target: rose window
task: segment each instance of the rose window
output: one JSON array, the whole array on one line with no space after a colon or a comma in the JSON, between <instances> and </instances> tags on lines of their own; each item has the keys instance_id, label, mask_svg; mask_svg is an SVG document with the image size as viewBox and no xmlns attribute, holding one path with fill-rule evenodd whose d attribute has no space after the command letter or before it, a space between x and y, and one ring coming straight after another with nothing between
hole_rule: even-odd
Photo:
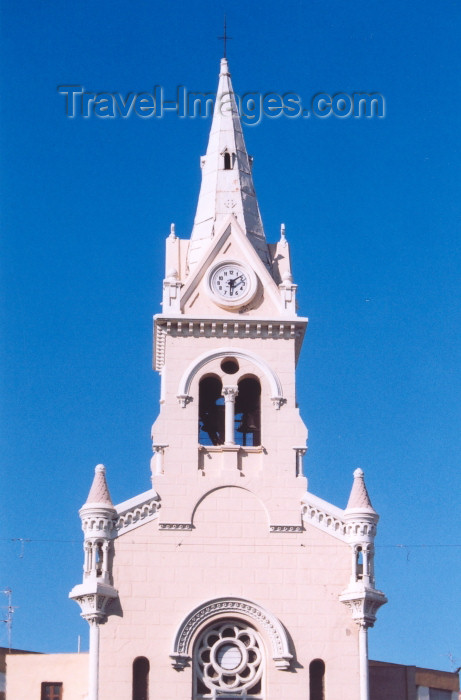
<instances>
[{"instance_id":1,"label":"rose window","mask_svg":"<svg viewBox=\"0 0 461 700\"><path fill-rule=\"evenodd\" d=\"M247 625L239 621L229 620L209 627L202 633L197 642L194 655L194 668L196 680L196 699L207 698L230 698L250 697L254 700L261 699L261 680L263 669L262 643L255 630Z\"/></svg>"}]
</instances>

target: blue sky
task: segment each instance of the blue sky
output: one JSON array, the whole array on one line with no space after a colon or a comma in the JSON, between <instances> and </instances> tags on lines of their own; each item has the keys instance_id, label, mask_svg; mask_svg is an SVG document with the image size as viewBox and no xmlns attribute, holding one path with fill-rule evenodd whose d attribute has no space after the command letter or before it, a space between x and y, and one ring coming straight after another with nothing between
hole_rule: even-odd
<instances>
[{"instance_id":1,"label":"blue sky","mask_svg":"<svg viewBox=\"0 0 461 700\"><path fill-rule=\"evenodd\" d=\"M158 381L151 369L152 315L160 311L164 239L173 220L181 238L190 235L200 181L199 156L205 152L210 121L166 115L162 118L68 119L58 85L77 84L92 92L150 92L158 84L172 97L178 84L192 91L216 90L223 14L227 12L230 40L228 54L236 92L296 92L307 103L316 93L380 92L386 99L385 119L267 119L244 131L248 149L255 157L254 178L268 240L277 241L282 220L292 245L301 312L311 319L298 369L299 404L311 436L305 466L312 492L344 508L356 466L363 467L374 506L381 516L377 550L377 584L390 597L369 637L371 658L450 670L461 665L459 584L461 543L459 535L460 375L460 255L459 38L461 11L457 2L415 3L325 0L273 2L191 2L187 5L121 0L72 3L18 2L5 4L2 11L1 198L2 529L0 589L13 589L13 646L42 651L74 651L80 634L86 647L87 627L66 594L81 579L82 553L78 509L86 498L96 463L104 462L115 503L149 488L150 427L157 414Z\"/></svg>"}]
</instances>

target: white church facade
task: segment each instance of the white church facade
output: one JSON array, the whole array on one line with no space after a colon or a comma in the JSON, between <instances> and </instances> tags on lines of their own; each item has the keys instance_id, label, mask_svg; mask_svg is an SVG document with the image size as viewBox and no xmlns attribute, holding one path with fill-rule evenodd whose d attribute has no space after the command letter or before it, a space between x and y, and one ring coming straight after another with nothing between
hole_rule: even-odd
<instances>
[{"instance_id":1,"label":"white church facade","mask_svg":"<svg viewBox=\"0 0 461 700\"><path fill-rule=\"evenodd\" d=\"M252 180L252 160L247 154L226 59L222 61L208 149L201 161L202 183L191 239L180 240L172 229L167 241L162 313L155 317L154 366L161 376L160 412L153 426L152 489L115 506L111 501L104 466L98 465L88 499L81 511L85 552L83 581L70 592L90 626L89 700L369 700L367 635L386 596L375 587L374 546L378 516L371 504L360 468L355 471L347 509L338 508L311 493L302 469L308 433L297 408L295 370L308 319L298 316L289 247L283 226L278 243L267 243Z\"/></svg>"}]
</instances>

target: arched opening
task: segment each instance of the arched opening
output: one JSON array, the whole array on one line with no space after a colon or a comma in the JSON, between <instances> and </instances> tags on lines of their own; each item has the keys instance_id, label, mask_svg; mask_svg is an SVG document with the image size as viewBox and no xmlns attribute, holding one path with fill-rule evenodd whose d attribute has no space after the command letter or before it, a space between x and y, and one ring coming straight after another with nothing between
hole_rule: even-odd
<instances>
[{"instance_id":1,"label":"arched opening","mask_svg":"<svg viewBox=\"0 0 461 700\"><path fill-rule=\"evenodd\" d=\"M253 700L263 700L263 677L265 661L262 641L254 628L243 620L221 619L206 628L199 636L194 646L193 657L194 678L193 700L201 700L207 698L224 697L230 700L243 697Z\"/></svg>"},{"instance_id":2,"label":"arched opening","mask_svg":"<svg viewBox=\"0 0 461 700\"><path fill-rule=\"evenodd\" d=\"M102 575L103 569L103 558L104 560L103 543L99 541L95 543L95 559L96 573L98 577Z\"/></svg>"},{"instance_id":3,"label":"arched opening","mask_svg":"<svg viewBox=\"0 0 461 700\"><path fill-rule=\"evenodd\" d=\"M235 409L235 443L242 446L257 446L261 445L261 387L258 379L252 377L248 377L241 380L238 384L238 394L236 398Z\"/></svg>"},{"instance_id":4,"label":"arched opening","mask_svg":"<svg viewBox=\"0 0 461 700\"><path fill-rule=\"evenodd\" d=\"M364 569L363 564L363 554L362 547L357 545L356 550L356 580L362 580L363 576Z\"/></svg>"},{"instance_id":5,"label":"arched opening","mask_svg":"<svg viewBox=\"0 0 461 700\"><path fill-rule=\"evenodd\" d=\"M185 370L179 382L177 396L181 401L183 408L187 405L191 390L191 385L196 375L204 369L208 363L218 359L223 359L227 357L232 357L238 361L239 359L248 361L260 370L261 374L265 375L270 398L273 403L275 408L279 409L282 404L286 401L283 396L283 388L280 379L269 364L260 356L252 352L239 350L233 347L228 347L217 350L207 351L193 361Z\"/></svg>"},{"instance_id":6,"label":"arched opening","mask_svg":"<svg viewBox=\"0 0 461 700\"><path fill-rule=\"evenodd\" d=\"M145 657L137 657L133 662L133 669L132 700L149 700L149 677L150 665L149 660Z\"/></svg>"},{"instance_id":7,"label":"arched opening","mask_svg":"<svg viewBox=\"0 0 461 700\"><path fill-rule=\"evenodd\" d=\"M92 560L93 556L92 541L86 541L84 545L84 550L85 560L84 565L85 575L90 575L92 568Z\"/></svg>"},{"instance_id":8,"label":"arched opening","mask_svg":"<svg viewBox=\"0 0 461 700\"><path fill-rule=\"evenodd\" d=\"M310 689L309 700L324 700L325 696L324 688L325 674L325 662L321 659L314 659L309 666L309 687Z\"/></svg>"},{"instance_id":9,"label":"arched opening","mask_svg":"<svg viewBox=\"0 0 461 700\"><path fill-rule=\"evenodd\" d=\"M222 383L218 376L213 375L202 378L199 384L199 443L206 446L215 445L220 445L224 443L225 426L224 401L222 394Z\"/></svg>"},{"instance_id":10,"label":"arched opening","mask_svg":"<svg viewBox=\"0 0 461 700\"><path fill-rule=\"evenodd\" d=\"M375 582L374 577L374 550L373 545L369 544L365 548L364 552L365 552L364 572L368 578L368 581L373 587Z\"/></svg>"},{"instance_id":11,"label":"arched opening","mask_svg":"<svg viewBox=\"0 0 461 700\"><path fill-rule=\"evenodd\" d=\"M231 154L230 153L226 151L224 154L224 168L225 170L229 170L232 169L231 156Z\"/></svg>"}]
</instances>

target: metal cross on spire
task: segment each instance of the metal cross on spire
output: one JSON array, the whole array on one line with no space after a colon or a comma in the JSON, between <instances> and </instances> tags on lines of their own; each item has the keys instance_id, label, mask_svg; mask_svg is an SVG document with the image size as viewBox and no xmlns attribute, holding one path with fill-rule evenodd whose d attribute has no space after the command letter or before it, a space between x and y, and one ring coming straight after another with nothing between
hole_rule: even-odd
<instances>
[{"instance_id":1,"label":"metal cross on spire","mask_svg":"<svg viewBox=\"0 0 461 700\"><path fill-rule=\"evenodd\" d=\"M224 49L223 56L225 58L227 58L227 41L233 38L227 35L227 25L226 14L224 17L224 29L223 36L218 37L219 40L223 40L223 45Z\"/></svg>"}]
</instances>

